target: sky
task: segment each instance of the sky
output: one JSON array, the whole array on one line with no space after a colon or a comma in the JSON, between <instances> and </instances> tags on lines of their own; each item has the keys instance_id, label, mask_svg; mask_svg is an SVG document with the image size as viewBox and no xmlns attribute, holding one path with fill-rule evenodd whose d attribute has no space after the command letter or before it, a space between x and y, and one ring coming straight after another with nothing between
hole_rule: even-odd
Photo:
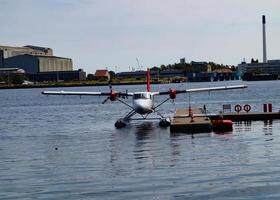
<instances>
[{"instance_id":1,"label":"sky","mask_svg":"<svg viewBox=\"0 0 280 200\"><path fill-rule=\"evenodd\" d=\"M253 58L262 60L262 31L261 16L266 14L267 48L268 59L280 59L280 11L280 0L77 0L0 0L0 15L1 19L0 40L0 45L19 46L34 45L52 48L56 56L72 58L75 69L83 68L87 73L94 73L96 69L105 69L112 70L117 72L156 66L178 63L181 58L185 58L186 62L197 61L210 61L222 64L236 65L244 59L248 62ZM140 63L138 67L137 58Z\"/></svg>"}]
</instances>

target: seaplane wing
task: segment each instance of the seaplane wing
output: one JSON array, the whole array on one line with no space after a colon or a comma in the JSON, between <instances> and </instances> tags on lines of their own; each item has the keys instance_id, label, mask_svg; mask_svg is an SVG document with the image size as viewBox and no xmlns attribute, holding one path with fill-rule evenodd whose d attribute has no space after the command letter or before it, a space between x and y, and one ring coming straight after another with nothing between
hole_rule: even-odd
<instances>
[{"instance_id":1,"label":"seaplane wing","mask_svg":"<svg viewBox=\"0 0 280 200\"><path fill-rule=\"evenodd\" d=\"M113 93L115 95L124 97L122 96L131 96L134 94L132 93L115 92L83 92L81 91L82 92L74 91L43 91L42 94L47 95L65 95L88 96L111 96L112 94Z\"/></svg>"},{"instance_id":2,"label":"seaplane wing","mask_svg":"<svg viewBox=\"0 0 280 200\"><path fill-rule=\"evenodd\" d=\"M182 93L190 93L199 92L203 92L207 91L205 92L215 91L224 90L241 89L247 88L247 86L245 85L235 85L231 86L224 86L214 87L200 88L190 89L182 90L178 90L170 89L169 91L163 92L155 92L152 94L157 95L167 95L171 93L179 94Z\"/></svg>"}]
</instances>

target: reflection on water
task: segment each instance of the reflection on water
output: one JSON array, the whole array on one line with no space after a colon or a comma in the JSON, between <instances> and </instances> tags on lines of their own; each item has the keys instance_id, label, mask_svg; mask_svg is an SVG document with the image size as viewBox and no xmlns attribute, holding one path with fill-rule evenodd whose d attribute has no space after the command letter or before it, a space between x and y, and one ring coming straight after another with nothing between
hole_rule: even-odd
<instances>
[{"instance_id":1,"label":"reflection on water","mask_svg":"<svg viewBox=\"0 0 280 200\"><path fill-rule=\"evenodd\" d=\"M234 127L237 133L243 133L250 132L251 130L252 122L250 121L243 121L239 122L235 122L234 124Z\"/></svg>"},{"instance_id":2,"label":"reflection on water","mask_svg":"<svg viewBox=\"0 0 280 200\"><path fill-rule=\"evenodd\" d=\"M136 170L152 169L156 168L155 167L155 156L156 152L154 140L154 135L153 133L160 127L155 127L158 126L151 122L143 122L145 123L136 124L134 130L135 140L135 144L133 152L135 160L136 160L138 166Z\"/></svg>"},{"instance_id":3,"label":"reflection on water","mask_svg":"<svg viewBox=\"0 0 280 200\"><path fill-rule=\"evenodd\" d=\"M265 141L272 141L274 140L273 135L273 120L265 120L264 122L263 133L264 133L266 137L265 136Z\"/></svg>"},{"instance_id":4,"label":"reflection on water","mask_svg":"<svg viewBox=\"0 0 280 200\"><path fill-rule=\"evenodd\" d=\"M111 171L115 171L114 177L123 176L128 176L132 173L152 187L150 191L154 188L158 189L168 187L175 193L181 193L181 198L189 197L189 191L197 198L193 199L208 199L209 190L212 198L223 197L223 193L229 196L240 196L237 194L232 194L231 191L237 191L243 195L242 188L247 188L250 184L250 192L245 192L252 196L260 194L257 191L259 180L265 184L270 180L277 171L275 167L269 165L267 161L274 163L280 161L277 157L275 161L275 145L266 143L268 140L263 136L272 136L272 133L275 128L272 121L264 122L261 121L244 122L234 123L234 131L229 134L198 134L192 139L190 135L182 134L171 134L167 131L158 127L157 123L152 122L137 124L133 127L128 128L125 132L114 138L113 144L125 144L134 145L130 148L131 152L125 151L121 148L117 148L111 145L113 154L115 158ZM129 160L124 167L122 164L124 157ZM124 185L133 191L138 190L132 186ZM258 130L263 130L263 134L256 134ZM270 192L277 194L277 190L271 190ZM180 187L188 184L188 188ZM122 137L124 133L127 137ZM168 178L165 174L169 174Z\"/></svg>"},{"instance_id":5,"label":"reflection on water","mask_svg":"<svg viewBox=\"0 0 280 200\"><path fill-rule=\"evenodd\" d=\"M156 125L151 122L143 122L135 125L135 130L136 140L145 140L150 139L148 138L152 136L150 135L154 133L153 132L159 127L155 127L155 126Z\"/></svg>"},{"instance_id":6,"label":"reflection on water","mask_svg":"<svg viewBox=\"0 0 280 200\"><path fill-rule=\"evenodd\" d=\"M273 133L272 132L273 128L272 130L273 120L265 120L264 123L263 131L265 135L272 135Z\"/></svg>"}]
</instances>

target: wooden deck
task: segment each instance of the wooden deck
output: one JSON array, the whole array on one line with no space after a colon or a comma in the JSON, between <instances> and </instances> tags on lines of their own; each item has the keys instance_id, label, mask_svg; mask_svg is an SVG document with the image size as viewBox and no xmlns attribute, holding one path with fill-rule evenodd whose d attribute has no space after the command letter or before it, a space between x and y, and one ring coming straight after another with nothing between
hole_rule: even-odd
<instances>
[{"instance_id":1,"label":"wooden deck","mask_svg":"<svg viewBox=\"0 0 280 200\"><path fill-rule=\"evenodd\" d=\"M280 112L251 112L247 113L245 112L241 112L239 113L223 113L219 116L223 117L223 119L228 119L234 121L252 121L263 120L267 120L280 119ZM208 116L211 117L211 116L212 115Z\"/></svg>"},{"instance_id":2,"label":"wooden deck","mask_svg":"<svg viewBox=\"0 0 280 200\"><path fill-rule=\"evenodd\" d=\"M177 132L189 133L191 134L196 133L211 132L212 130L211 122L208 117L204 114L203 115L203 110L199 108L195 108L193 109L192 110L193 114L193 118L192 119L189 115L189 110L187 109L177 109L173 118L171 121L170 130L172 133Z\"/></svg>"}]
</instances>

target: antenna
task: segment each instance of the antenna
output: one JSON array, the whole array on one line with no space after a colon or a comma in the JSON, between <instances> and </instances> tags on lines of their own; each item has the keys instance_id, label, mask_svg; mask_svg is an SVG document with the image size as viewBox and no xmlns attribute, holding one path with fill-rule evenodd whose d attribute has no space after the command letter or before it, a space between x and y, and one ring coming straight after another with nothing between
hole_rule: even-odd
<instances>
[{"instance_id":1,"label":"antenna","mask_svg":"<svg viewBox=\"0 0 280 200\"><path fill-rule=\"evenodd\" d=\"M150 92L150 70L151 69L147 68L146 76L147 82L147 92Z\"/></svg>"},{"instance_id":2,"label":"antenna","mask_svg":"<svg viewBox=\"0 0 280 200\"><path fill-rule=\"evenodd\" d=\"M138 67L139 70L143 68L143 66L140 66L140 64L138 58L136 58L137 63Z\"/></svg>"}]
</instances>

